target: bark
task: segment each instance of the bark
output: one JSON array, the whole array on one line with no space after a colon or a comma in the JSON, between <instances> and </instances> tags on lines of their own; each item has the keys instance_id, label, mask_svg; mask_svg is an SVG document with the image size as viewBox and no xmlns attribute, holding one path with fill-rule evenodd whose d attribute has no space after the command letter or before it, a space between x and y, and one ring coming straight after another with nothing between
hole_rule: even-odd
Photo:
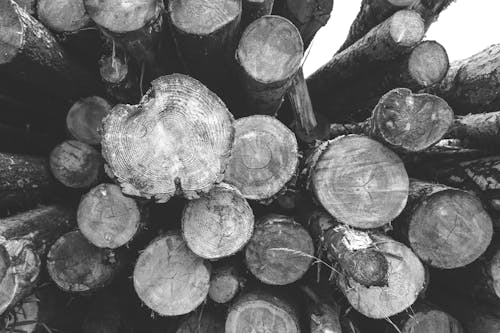
<instances>
[{"instance_id":1,"label":"bark","mask_svg":"<svg viewBox=\"0 0 500 333\"><path fill-rule=\"evenodd\" d=\"M398 328L398 333L425 333L429 332L440 333L463 333L465 332L459 321L450 314L441 310L434 306L420 301L418 301L412 308L411 310L396 316L391 319ZM390 330L390 332L396 332L396 330Z\"/></svg>"},{"instance_id":2,"label":"bark","mask_svg":"<svg viewBox=\"0 0 500 333\"><path fill-rule=\"evenodd\" d=\"M124 196L121 191L119 186L112 184L100 184L82 197L77 212L77 221L80 230L87 240L96 246L102 248L117 248L130 242L140 229L142 218L141 211L136 201L129 197Z\"/></svg>"},{"instance_id":3,"label":"bark","mask_svg":"<svg viewBox=\"0 0 500 333\"><path fill-rule=\"evenodd\" d=\"M239 77L245 96L245 103L247 114L262 114L273 115L277 112L288 89L292 83L294 76L300 68L303 54L303 43L298 30L291 22L284 18L277 16L264 16L252 23L243 33L236 52L236 59L239 65Z\"/></svg>"},{"instance_id":4,"label":"bark","mask_svg":"<svg viewBox=\"0 0 500 333\"><path fill-rule=\"evenodd\" d=\"M258 328L258 332L289 333L300 333L299 319L297 311L293 304L284 297L272 294L266 291L253 291L240 296L232 306L229 311L226 322L225 329L225 333L230 333L249 332Z\"/></svg>"},{"instance_id":5,"label":"bark","mask_svg":"<svg viewBox=\"0 0 500 333\"><path fill-rule=\"evenodd\" d=\"M231 302L241 290L244 286L246 282L244 275L240 268L234 263L227 263L229 264L224 264L214 267L211 275L209 292L208 293L209 298L213 301L220 304L225 304Z\"/></svg>"},{"instance_id":6,"label":"bark","mask_svg":"<svg viewBox=\"0 0 500 333\"><path fill-rule=\"evenodd\" d=\"M500 143L500 111L492 112L466 115L457 117L454 122L449 131L448 136L462 141L465 147L492 150L497 150L497 147Z\"/></svg>"},{"instance_id":7,"label":"bark","mask_svg":"<svg viewBox=\"0 0 500 333\"><path fill-rule=\"evenodd\" d=\"M456 114L465 115L472 113L490 112L500 110L500 44L495 44L476 54L466 59L453 62L446 76L439 85L429 88L431 92L446 99L454 110Z\"/></svg>"},{"instance_id":8,"label":"bark","mask_svg":"<svg viewBox=\"0 0 500 333\"><path fill-rule=\"evenodd\" d=\"M0 37L3 41L0 52L0 71L14 74L20 79L31 83L57 96L68 99L90 94L99 90L98 80L73 61L47 29L11 0L3 1L0 7L2 21Z\"/></svg>"},{"instance_id":9,"label":"bark","mask_svg":"<svg viewBox=\"0 0 500 333\"><path fill-rule=\"evenodd\" d=\"M234 134L233 117L219 98L198 81L182 74L175 74L161 77L152 82L152 87L138 105L117 105L103 121L102 153L107 162L108 173L116 178L125 194L153 198L160 202L164 202L174 195L183 195L188 198L195 198L202 192L208 192L214 184L222 180L224 170L228 162ZM130 139L123 140L124 135Z\"/></svg>"},{"instance_id":10,"label":"bark","mask_svg":"<svg viewBox=\"0 0 500 333\"><path fill-rule=\"evenodd\" d=\"M366 229L380 227L390 222L401 213L407 201L409 180L403 162L396 154L378 142L367 137L356 135L350 135L325 142L314 149L313 153L308 156L305 162L305 167L301 174L305 176L305 185L307 189L311 190L318 202L334 217L339 221L354 227Z\"/></svg>"},{"instance_id":11,"label":"bark","mask_svg":"<svg viewBox=\"0 0 500 333\"><path fill-rule=\"evenodd\" d=\"M29 14L35 18L36 18L36 14L37 0L14 0L19 6Z\"/></svg>"},{"instance_id":12,"label":"bark","mask_svg":"<svg viewBox=\"0 0 500 333\"><path fill-rule=\"evenodd\" d=\"M47 257L47 270L52 281L62 290L66 292L79 293L92 293L110 284L122 271L125 264L123 253L105 249L98 248L88 242L80 231L72 231L61 236L51 247Z\"/></svg>"},{"instance_id":13,"label":"bark","mask_svg":"<svg viewBox=\"0 0 500 333\"><path fill-rule=\"evenodd\" d=\"M483 254L491 241L493 231L491 219L483 207L479 199L472 193L438 184L424 182L413 179L410 183L410 189L408 203L398 222L401 226L403 236L416 254L426 263L434 267L442 269L449 269L461 267L470 264Z\"/></svg>"},{"instance_id":14,"label":"bark","mask_svg":"<svg viewBox=\"0 0 500 333\"><path fill-rule=\"evenodd\" d=\"M311 333L342 333L342 330L339 315L340 317L340 307L332 298L309 286L302 286L301 289L306 298L306 308L308 324Z\"/></svg>"},{"instance_id":15,"label":"bark","mask_svg":"<svg viewBox=\"0 0 500 333\"><path fill-rule=\"evenodd\" d=\"M115 53L108 56L103 56L99 62L101 78L108 94L121 103L128 104L138 103L139 102L141 90L139 86L139 81L129 61L127 61L126 57L118 55L115 48Z\"/></svg>"},{"instance_id":16,"label":"bark","mask_svg":"<svg viewBox=\"0 0 500 333\"><path fill-rule=\"evenodd\" d=\"M247 201L236 188L225 184L221 184L216 186L208 193L200 198L188 202L184 210L182 218L182 227L183 237L186 241L188 246L194 253L203 258L213 260L231 256L243 248L247 243L252 235L254 224L254 216L251 208Z\"/></svg>"},{"instance_id":17,"label":"bark","mask_svg":"<svg viewBox=\"0 0 500 333\"><path fill-rule=\"evenodd\" d=\"M56 144L61 141L63 137L62 133L58 133L54 131L41 131L37 129L32 129L30 124L20 125L13 125L2 123L0 123L0 151L5 153L22 154L47 155Z\"/></svg>"},{"instance_id":18,"label":"bark","mask_svg":"<svg viewBox=\"0 0 500 333\"><path fill-rule=\"evenodd\" d=\"M73 138L81 142L91 145L96 145L100 144L101 136L99 131L102 123L102 119L111 111L111 105L104 98L97 96L91 96L79 100L72 105L66 117L66 127Z\"/></svg>"},{"instance_id":19,"label":"bark","mask_svg":"<svg viewBox=\"0 0 500 333\"><path fill-rule=\"evenodd\" d=\"M274 285L284 285L292 283L300 279L308 270L312 262L314 250L313 242L307 231L298 223L291 218L283 215L267 215L257 221L253 235L245 250L246 263L248 268L257 279L267 284Z\"/></svg>"},{"instance_id":20,"label":"bark","mask_svg":"<svg viewBox=\"0 0 500 333\"><path fill-rule=\"evenodd\" d=\"M201 309L202 313L194 312L187 317L180 325L175 333L224 333L224 317L219 314L209 310Z\"/></svg>"},{"instance_id":21,"label":"bark","mask_svg":"<svg viewBox=\"0 0 500 333\"><path fill-rule=\"evenodd\" d=\"M88 188L97 184L102 173L103 161L101 156L98 151L91 146L82 142L73 140L69 140L63 142L53 149L50 155L50 169L54 177L60 182L66 186L72 188Z\"/></svg>"},{"instance_id":22,"label":"bark","mask_svg":"<svg viewBox=\"0 0 500 333\"><path fill-rule=\"evenodd\" d=\"M190 251L180 234L172 232L161 236L148 245L140 255L136 264L133 276L136 293L146 306L162 316L171 316L185 314L192 311L204 301L208 294L210 282L210 264Z\"/></svg>"},{"instance_id":23,"label":"bark","mask_svg":"<svg viewBox=\"0 0 500 333\"><path fill-rule=\"evenodd\" d=\"M61 235L73 228L75 224L74 212L61 206L45 206L6 218L1 220L0 227L1 244L0 259L0 276L3 276L0 282L0 314L10 308L32 292L39 279L42 268L42 263L50 245Z\"/></svg>"},{"instance_id":24,"label":"bark","mask_svg":"<svg viewBox=\"0 0 500 333\"><path fill-rule=\"evenodd\" d=\"M250 24L254 21L263 16L271 14L273 8L274 0L242 0L242 6L241 29L242 31Z\"/></svg>"},{"instance_id":25,"label":"bark","mask_svg":"<svg viewBox=\"0 0 500 333\"><path fill-rule=\"evenodd\" d=\"M235 123L235 136L232 153L229 163L224 176L224 180L239 189L244 197L251 200L258 200L264 202L270 202L291 182L296 174L299 162L299 155L297 142L293 133L284 125L273 117L262 115L256 115L238 119Z\"/></svg>"}]
</instances>

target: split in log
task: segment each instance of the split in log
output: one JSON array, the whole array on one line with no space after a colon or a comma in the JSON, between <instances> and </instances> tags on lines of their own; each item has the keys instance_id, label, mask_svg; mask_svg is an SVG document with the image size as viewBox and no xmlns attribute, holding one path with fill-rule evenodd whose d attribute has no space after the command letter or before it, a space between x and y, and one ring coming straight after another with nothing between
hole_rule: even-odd
<instances>
[{"instance_id":1,"label":"split in log","mask_svg":"<svg viewBox=\"0 0 500 333\"><path fill-rule=\"evenodd\" d=\"M52 150L50 157L50 168L55 178L67 187L74 188L86 188L90 187L98 182L103 164L102 158L98 151L88 144L73 140L69 140L62 143Z\"/></svg>"},{"instance_id":2,"label":"split in log","mask_svg":"<svg viewBox=\"0 0 500 333\"><path fill-rule=\"evenodd\" d=\"M231 333L250 332L258 328L260 332L287 333L300 333L300 329L297 311L292 303L282 297L277 296L267 292L262 291L260 292L249 292L239 297L230 309L226 320L225 333Z\"/></svg>"},{"instance_id":3,"label":"split in log","mask_svg":"<svg viewBox=\"0 0 500 333\"><path fill-rule=\"evenodd\" d=\"M246 114L261 114L274 115L280 106L285 95L292 82L294 76L300 68L303 54L303 44L298 30L289 20L278 16L268 15L260 18L249 25L243 33L236 52L236 58L240 66L239 71L240 81L246 97Z\"/></svg>"},{"instance_id":4,"label":"split in log","mask_svg":"<svg viewBox=\"0 0 500 333\"><path fill-rule=\"evenodd\" d=\"M80 202L77 213L77 220L79 228L83 235L94 245L101 248L117 248L126 244L135 236L139 229L141 222L141 213L137 203L134 199L124 196L121 191L119 186L112 184L101 184L83 196Z\"/></svg>"},{"instance_id":5,"label":"split in log","mask_svg":"<svg viewBox=\"0 0 500 333\"><path fill-rule=\"evenodd\" d=\"M0 39L2 43L0 49L0 71L12 73L24 81L30 82L38 86L43 90L49 91L54 95L69 99L91 94L99 89L99 80L89 74L69 57L56 40L42 24L37 21L11 0L1 1L0 8Z\"/></svg>"},{"instance_id":6,"label":"split in log","mask_svg":"<svg viewBox=\"0 0 500 333\"><path fill-rule=\"evenodd\" d=\"M242 7L241 30L243 30L250 24L254 21L263 16L271 14L273 8L274 0L242 0Z\"/></svg>"},{"instance_id":7,"label":"split in log","mask_svg":"<svg viewBox=\"0 0 500 333\"><path fill-rule=\"evenodd\" d=\"M41 263L45 258L48 248L58 237L72 229L75 224L74 212L60 206L46 206L0 220L0 234L1 238L0 251L0 303L0 313L13 306L23 298L32 292L38 281L42 269Z\"/></svg>"},{"instance_id":8,"label":"split in log","mask_svg":"<svg viewBox=\"0 0 500 333\"><path fill-rule=\"evenodd\" d=\"M185 314L192 311L204 301L208 293L210 282L210 264L190 251L179 233L169 233L154 240L139 256L133 275L135 289L139 297L149 308L163 316L173 316Z\"/></svg>"},{"instance_id":9,"label":"split in log","mask_svg":"<svg viewBox=\"0 0 500 333\"><path fill-rule=\"evenodd\" d=\"M53 282L62 290L66 292L81 293L89 293L94 292L110 284L115 277L121 272L125 263L123 254L112 250L99 248L89 243L80 231L72 231L60 237L51 247L47 257L47 270Z\"/></svg>"},{"instance_id":10,"label":"split in log","mask_svg":"<svg viewBox=\"0 0 500 333\"><path fill-rule=\"evenodd\" d=\"M244 197L248 199L266 202L272 201L287 184L292 181L297 171L299 160L298 144L294 135L287 127L273 117L262 115L256 115L238 119L235 123L235 136L232 153L229 163L224 176L224 180L239 189Z\"/></svg>"},{"instance_id":11,"label":"split in log","mask_svg":"<svg viewBox=\"0 0 500 333\"><path fill-rule=\"evenodd\" d=\"M481 256L491 242L493 231L491 219L484 209L480 200L472 193L438 184L429 183L417 180L411 180L408 203L398 223L401 224L403 236L418 256L426 263L436 268L449 269L461 267L469 264Z\"/></svg>"},{"instance_id":12,"label":"split in log","mask_svg":"<svg viewBox=\"0 0 500 333\"><path fill-rule=\"evenodd\" d=\"M132 66L127 62L125 57L118 56L116 53L108 56L103 56L99 62L100 69L99 67L101 77L107 92L119 102L129 104L138 102L140 97L140 92L139 81L133 70Z\"/></svg>"},{"instance_id":13,"label":"split in log","mask_svg":"<svg viewBox=\"0 0 500 333\"><path fill-rule=\"evenodd\" d=\"M292 283L300 279L308 270L313 260L314 248L312 239L308 232L298 223L289 217L281 215L267 215L256 222L254 233L245 250L246 263L248 268L254 276L264 283L272 285L284 285Z\"/></svg>"},{"instance_id":14,"label":"split in log","mask_svg":"<svg viewBox=\"0 0 500 333\"><path fill-rule=\"evenodd\" d=\"M164 202L174 195L183 195L188 198L196 198L200 192L208 192L214 184L222 180L224 170L228 162L234 134L233 117L221 100L197 80L181 74L174 74L161 77L152 82L152 87L138 105L116 105L103 122L102 153L108 164L108 172L117 178L125 194L153 198L160 202Z\"/></svg>"},{"instance_id":15,"label":"split in log","mask_svg":"<svg viewBox=\"0 0 500 333\"><path fill-rule=\"evenodd\" d=\"M398 330L391 330L391 332L406 333L464 333L462 326L458 320L448 313L439 309L434 306L418 301L410 310L394 317L391 320Z\"/></svg>"},{"instance_id":16,"label":"split in log","mask_svg":"<svg viewBox=\"0 0 500 333\"><path fill-rule=\"evenodd\" d=\"M309 286L301 286L301 289L305 295L306 303L307 319L309 323L310 333L341 333L343 332L340 321L340 307L328 294L320 293L320 291L316 290Z\"/></svg>"},{"instance_id":17,"label":"split in log","mask_svg":"<svg viewBox=\"0 0 500 333\"><path fill-rule=\"evenodd\" d=\"M454 122L449 131L449 137L461 140L465 147L483 149L497 151L500 144L500 111L486 113L472 114L457 117Z\"/></svg>"},{"instance_id":18,"label":"split in log","mask_svg":"<svg viewBox=\"0 0 500 333\"><path fill-rule=\"evenodd\" d=\"M174 333L224 333L224 318L218 314L213 311L201 309L201 313L194 312L187 317L180 325Z\"/></svg>"},{"instance_id":19,"label":"split in log","mask_svg":"<svg viewBox=\"0 0 500 333\"><path fill-rule=\"evenodd\" d=\"M188 202L184 210L182 218L182 232L188 246L194 253L203 258L208 259L218 259L230 256L242 249L247 243L252 235L254 227L254 216L251 207L239 191L231 186L224 184L220 184L212 188L210 192L197 199L192 200Z\"/></svg>"},{"instance_id":20,"label":"split in log","mask_svg":"<svg viewBox=\"0 0 500 333\"><path fill-rule=\"evenodd\" d=\"M402 161L395 153L378 142L367 137L356 135L349 135L325 142L317 148L306 160L306 167L303 173L307 175L306 186L312 191L316 198L330 214L340 222L359 228L374 228L382 226L390 222L400 214L407 202L409 183L409 179Z\"/></svg>"},{"instance_id":21,"label":"split in log","mask_svg":"<svg viewBox=\"0 0 500 333\"><path fill-rule=\"evenodd\" d=\"M465 115L470 113L491 112L500 110L500 80L498 76L500 69L500 44L495 44L476 54L464 60L456 61L452 63L448 72L440 84L429 89L430 92L444 98L454 110L456 114Z\"/></svg>"},{"instance_id":22,"label":"split in log","mask_svg":"<svg viewBox=\"0 0 500 333\"><path fill-rule=\"evenodd\" d=\"M97 96L93 96L81 99L73 104L66 117L66 126L71 135L78 141L92 145L96 145L100 144L101 138L99 131L103 118L111 111L111 106L107 100Z\"/></svg>"},{"instance_id":23,"label":"split in log","mask_svg":"<svg viewBox=\"0 0 500 333\"><path fill-rule=\"evenodd\" d=\"M235 263L230 263L214 267L211 275L210 284L208 295L210 299L217 303L222 304L228 303L233 300L243 287L246 282L246 280L243 274L239 268Z\"/></svg>"}]
</instances>

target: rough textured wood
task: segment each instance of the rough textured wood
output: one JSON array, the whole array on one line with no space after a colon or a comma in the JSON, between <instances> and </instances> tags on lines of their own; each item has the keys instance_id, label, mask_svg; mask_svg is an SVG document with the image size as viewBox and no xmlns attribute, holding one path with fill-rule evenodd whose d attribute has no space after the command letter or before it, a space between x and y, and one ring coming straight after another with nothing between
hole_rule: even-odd
<instances>
[{"instance_id":1,"label":"rough textured wood","mask_svg":"<svg viewBox=\"0 0 500 333\"><path fill-rule=\"evenodd\" d=\"M34 17L36 18L36 14L37 0L14 0L17 4L29 14Z\"/></svg>"},{"instance_id":2,"label":"rough textured wood","mask_svg":"<svg viewBox=\"0 0 500 333\"><path fill-rule=\"evenodd\" d=\"M466 59L453 62L446 76L438 86L431 87L430 91L444 98L452 107L456 114L463 115L470 113L490 112L500 110L500 44L495 44L476 54Z\"/></svg>"},{"instance_id":3,"label":"rough textured wood","mask_svg":"<svg viewBox=\"0 0 500 333\"><path fill-rule=\"evenodd\" d=\"M53 149L50 155L50 169L55 178L67 187L76 188L87 188L96 184L100 175L103 164L102 158L98 151L91 146L82 142L73 140L69 140L62 143Z\"/></svg>"},{"instance_id":4,"label":"rough textured wood","mask_svg":"<svg viewBox=\"0 0 500 333\"><path fill-rule=\"evenodd\" d=\"M306 185L312 192L325 209L340 222L359 228L376 228L388 223L398 216L405 206L407 199L409 182L407 173L401 160L396 154L381 144L367 137L356 135L350 135L328 141L317 147L313 153L307 158L306 167L303 173L307 175Z\"/></svg>"},{"instance_id":5,"label":"rough textured wood","mask_svg":"<svg viewBox=\"0 0 500 333\"><path fill-rule=\"evenodd\" d=\"M0 220L0 268L0 313L13 306L24 297L30 294L38 281L42 269L41 263L44 259L50 245L60 236L75 226L74 212L60 206L45 206Z\"/></svg>"},{"instance_id":6,"label":"rough textured wood","mask_svg":"<svg viewBox=\"0 0 500 333\"><path fill-rule=\"evenodd\" d=\"M234 134L233 117L219 98L198 81L180 73L161 77L152 82L152 87L139 105L117 105L104 120L103 125L102 153L108 164L108 172L117 178L125 194L154 198L158 201L165 202L176 193L190 198L197 197L199 192L208 192L214 184L222 180L222 174L227 164Z\"/></svg>"},{"instance_id":7,"label":"rough textured wood","mask_svg":"<svg viewBox=\"0 0 500 333\"><path fill-rule=\"evenodd\" d=\"M484 253L491 241L493 231L491 219L484 209L480 201L474 194L442 185L413 180L411 180L408 204L401 218L401 223L404 223L403 232L413 250L424 262L434 267L445 269L461 267L471 263Z\"/></svg>"},{"instance_id":8,"label":"rough textured wood","mask_svg":"<svg viewBox=\"0 0 500 333\"><path fill-rule=\"evenodd\" d=\"M313 333L341 333L343 332L340 321L340 308L330 295L325 295L321 290L316 290L309 286L302 286L301 289L305 295L306 299L306 306L308 317L310 332Z\"/></svg>"},{"instance_id":9,"label":"rough textured wood","mask_svg":"<svg viewBox=\"0 0 500 333\"><path fill-rule=\"evenodd\" d=\"M196 256L190 251L182 237L177 233L170 233L156 239L140 254L134 270L134 287L140 299L150 308L161 315L171 316L184 314L192 311L205 300L209 290L210 268L209 263Z\"/></svg>"},{"instance_id":10,"label":"rough textured wood","mask_svg":"<svg viewBox=\"0 0 500 333\"><path fill-rule=\"evenodd\" d=\"M260 18L248 26L243 33L236 52L236 59L240 65L239 76L246 98L246 106L248 114L261 114L274 115L281 104L285 94L292 82L294 76L300 68L303 51L303 43L298 30L291 22L284 18L277 16L269 15Z\"/></svg>"},{"instance_id":11,"label":"rough textured wood","mask_svg":"<svg viewBox=\"0 0 500 333\"><path fill-rule=\"evenodd\" d=\"M267 215L256 222L255 230L253 235L245 250L246 262L247 266L254 276L264 283L272 285L284 285L292 283L300 279L308 270L312 262L314 250L312 239L306 230L299 224L289 217L281 215Z\"/></svg>"},{"instance_id":12,"label":"rough textured wood","mask_svg":"<svg viewBox=\"0 0 500 333\"><path fill-rule=\"evenodd\" d=\"M214 268L211 275L210 284L208 295L214 302L222 304L228 303L233 300L243 287L246 281L242 272L236 264L229 263L215 267Z\"/></svg>"},{"instance_id":13,"label":"rough textured wood","mask_svg":"<svg viewBox=\"0 0 500 333\"><path fill-rule=\"evenodd\" d=\"M252 235L254 224L254 216L251 207L245 199L237 189L225 184L221 184L212 188L210 192L200 198L188 202L184 210L182 218L182 227L183 237L186 241L188 246L194 253L203 258L208 259L217 259L230 256L242 249L247 243Z\"/></svg>"},{"instance_id":14,"label":"rough textured wood","mask_svg":"<svg viewBox=\"0 0 500 333\"><path fill-rule=\"evenodd\" d=\"M83 4L83 0L37 0L37 18L47 27L52 30L60 32L74 32L90 25L91 20L86 12Z\"/></svg>"},{"instance_id":15,"label":"rough textured wood","mask_svg":"<svg viewBox=\"0 0 500 333\"><path fill-rule=\"evenodd\" d=\"M241 26L241 30L243 30L251 23L257 19L261 17L266 15L270 15L273 9L274 0L242 0L242 9Z\"/></svg>"},{"instance_id":16,"label":"rough textured wood","mask_svg":"<svg viewBox=\"0 0 500 333\"><path fill-rule=\"evenodd\" d=\"M246 199L266 201L272 200L292 179L296 173L299 161L298 145L294 134L284 125L273 117L261 115L256 115L238 119L234 124L235 128L235 136L232 153L229 163L224 176L224 180L238 188Z\"/></svg>"},{"instance_id":17,"label":"rough textured wood","mask_svg":"<svg viewBox=\"0 0 500 333\"><path fill-rule=\"evenodd\" d=\"M419 301L412 306L412 309L397 316L392 318L393 322L399 329L401 333L425 333L429 332L442 333L463 333L465 332L460 322L450 314L437 308L437 307Z\"/></svg>"},{"instance_id":18,"label":"rough textured wood","mask_svg":"<svg viewBox=\"0 0 500 333\"><path fill-rule=\"evenodd\" d=\"M461 140L465 147L486 149L491 150L498 150L497 147L500 143L500 111L492 112L466 115L457 117L454 122L449 131L449 136Z\"/></svg>"},{"instance_id":19,"label":"rough textured wood","mask_svg":"<svg viewBox=\"0 0 500 333\"><path fill-rule=\"evenodd\" d=\"M200 313L194 312L187 317L180 325L175 333L224 333L224 327L225 325L224 318L218 314L208 310L200 310L204 312Z\"/></svg>"},{"instance_id":20,"label":"rough textured wood","mask_svg":"<svg viewBox=\"0 0 500 333\"><path fill-rule=\"evenodd\" d=\"M137 103L139 100L141 90L140 89L138 80L129 62L126 61L125 57L120 56L115 53L108 56L103 56L99 62L99 69L102 80L108 93L120 103Z\"/></svg>"},{"instance_id":21,"label":"rough textured wood","mask_svg":"<svg viewBox=\"0 0 500 333\"><path fill-rule=\"evenodd\" d=\"M11 0L5 0L0 5L0 40L2 44L0 50L0 71L12 73L20 79L30 82L51 93L64 98L72 98L90 94L100 88L97 79L86 72L69 57L55 39L42 25Z\"/></svg>"},{"instance_id":22,"label":"rough textured wood","mask_svg":"<svg viewBox=\"0 0 500 333\"><path fill-rule=\"evenodd\" d=\"M291 303L284 299L267 292L250 292L240 296L230 309L227 318L225 326L225 333L253 332L258 333L270 332L277 333L300 333L300 329L298 315L296 310Z\"/></svg>"},{"instance_id":23,"label":"rough textured wood","mask_svg":"<svg viewBox=\"0 0 500 333\"><path fill-rule=\"evenodd\" d=\"M77 220L79 228L83 235L93 244L98 247L105 248L117 248L128 243L134 237L138 231L141 223L141 212L138 205L134 199L124 196L121 191L119 186L112 184L101 184L95 187L82 197L77 212Z\"/></svg>"},{"instance_id":24,"label":"rough textured wood","mask_svg":"<svg viewBox=\"0 0 500 333\"><path fill-rule=\"evenodd\" d=\"M111 105L104 98L97 96L93 96L81 99L74 103L68 112L66 119L66 125L69 132L76 140L92 145L100 144L101 136L99 132L103 118L111 111Z\"/></svg>"},{"instance_id":25,"label":"rough textured wood","mask_svg":"<svg viewBox=\"0 0 500 333\"><path fill-rule=\"evenodd\" d=\"M90 244L80 231L72 231L60 237L51 247L47 257L47 270L52 281L62 290L66 292L83 293L94 292L110 284L115 277L120 273L124 264L124 259L121 253L95 247L94 245Z\"/></svg>"}]
</instances>

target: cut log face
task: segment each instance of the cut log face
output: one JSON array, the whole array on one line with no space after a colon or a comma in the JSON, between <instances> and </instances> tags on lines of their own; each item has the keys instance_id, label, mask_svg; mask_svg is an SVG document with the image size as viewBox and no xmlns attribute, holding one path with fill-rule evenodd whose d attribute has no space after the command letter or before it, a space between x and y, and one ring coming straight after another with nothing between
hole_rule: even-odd
<instances>
[{"instance_id":1,"label":"cut log face","mask_svg":"<svg viewBox=\"0 0 500 333\"><path fill-rule=\"evenodd\" d=\"M309 185L318 200L329 213L341 222L359 228L374 228L379 227L390 222L399 215L406 205L408 195L409 179L401 159L393 152L381 144L367 137L356 135L349 135L329 141L319 147L309 159L309 164L313 164L309 171Z\"/></svg>"},{"instance_id":2,"label":"cut log face","mask_svg":"<svg viewBox=\"0 0 500 333\"><path fill-rule=\"evenodd\" d=\"M446 50L438 43L433 41L426 41L419 44L412 52L409 58L408 63L409 72L414 80L421 86L428 87L441 81L445 76L449 67L449 62Z\"/></svg>"},{"instance_id":3,"label":"cut log face","mask_svg":"<svg viewBox=\"0 0 500 333\"><path fill-rule=\"evenodd\" d=\"M223 266L215 267L212 272L209 291L208 295L213 301L220 304L224 304L229 302L233 299L243 286L245 281L240 271L233 265L225 265Z\"/></svg>"},{"instance_id":4,"label":"cut log face","mask_svg":"<svg viewBox=\"0 0 500 333\"><path fill-rule=\"evenodd\" d=\"M83 235L93 244L98 247L105 248L116 248L126 244L134 237L139 228L141 220L141 214L138 206L134 199L124 196L121 191L119 186L112 184L101 184L82 197L77 213L77 220L79 228Z\"/></svg>"},{"instance_id":5,"label":"cut log face","mask_svg":"<svg viewBox=\"0 0 500 333\"><path fill-rule=\"evenodd\" d=\"M278 194L293 177L296 173L298 165L298 148L297 141L294 135L284 124L272 117L257 115L238 119L235 123L235 139L233 145L232 155L224 176L225 181L233 185L239 189L245 198L253 200L267 200Z\"/></svg>"},{"instance_id":6,"label":"cut log face","mask_svg":"<svg viewBox=\"0 0 500 333\"><path fill-rule=\"evenodd\" d=\"M208 192L214 184L222 180L222 175L227 163L233 139L233 117L221 100L198 81L187 76L179 74L160 77L152 82L152 88L138 105L117 105L103 121L103 129L102 151L111 172L118 180L125 194L154 198L160 202L164 202L177 193L189 198L196 197L198 192Z\"/></svg>"},{"instance_id":7,"label":"cut log face","mask_svg":"<svg viewBox=\"0 0 500 333\"><path fill-rule=\"evenodd\" d=\"M254 216L251 207L239 192L233 187L222 184L214 187L208 194L204 195L200 198L188 202L182 216L182 228L183 236L186 241L188 246L194 253L203 258L208 259L217 259L229 256L234 254L244 247L252 235L254 226Z\"/></svg>"},{"instance_id":8,"label":"cut log face","mask_svg":"<svg viewBox=\"0 0 500 333\"><path fill-rule=\"evenodd\" d=\"M83 4L83 0L38 0L37 5L37 18L46 26L50 29L57 32L73 32L83 28L90 24L91 20L86 12Z\"/></svg>"},{"instance_id":9,"label":"cut log face","mask_svg":"<svg viewBox=\"0 0 500 333\"><path fill-rule=\"evenodd\" d=\"M120 270L123 263L118 253L96 247L87 241L87 240L80 231L72 231L59 238L52 246L47 257L47 269L51 278L59 288L66 292L86 293L95 291L109 284L114 278Z\"/></svg>"},{"instance_id":10,"label":"cut log face","mask_svg":"<svg viewBox=\"0 0 500 333\"><path fill-rule=\"evenodd\" d=\"M281 333L300 333L299 321L295 310L290 303L279 297L263 292L252 292L241 296L230 309L226 320L225 333L255 332L262 333L266 332Z\"/></svg>"},{"instance_id":11,"label":"cut log face","mask_svg":"<svg viewBox=\"0 0 500 333\"><path fill-rule=\"evenodd\" d=\"M55 148L50 155L50 166L53 176L67 187L76 188L86 188L91 186L98 181L103 163L102 157L94 148L87 144L74 140L70 140L62 143Z\"/></svg>"},{"instance_id":12,"label":"cut log face","mask_svg":"<svg viewBox=\"0 0 500 333\"><path fill-rule=\"evenodd\" d=\"M208 293L210 276L210 264L193 254L180 235L175 232L161 237L152 242L140 255L136 264L134 272L134 287L140 299L150 308L161 315L170 316L182 315L192 311L204 301Z\"/></svg>"},{"instance_id":13,"label":"cut log face","mask_svg":"<svg viewBox=\"0 0 500 333\"><path fill-rule=\"evenodd\" d=\"M438 333L465 333L461 325L457 320L447 313L442 311L433 309L428 311L421 311L412 314L410 319L406 321L401 330L402 333L427 333L431 332Z\"/></svg>"},{"instance_id":14,"label":"cut log face","mask_svg":"<svg viewBox=\"0 0 500 333\"><path fill-rule=\"evenodd\" d=\"M257 221L254 233L245 250L246 262L247 266L254 276L264 283L272 285L284 285L292 283L300 279L307 271L312 263L314 251L313 242L310 235L299 223L295 222L292 218L281 215L269 215Z\"/></svg>"},{"instance_id":15,"label":"cut log face","mask_svg":"<svg viewBox=\"0 0 500 333\"><path fill-rule=\"evenodd\" d=\"M274 115L280 105L293 77L299 69L303 53L303 43L299 31L289 20L278 16L268 15L260 18L248 26L243 33L236 52L236 58L243 71L241 77L247 98L248 110L254 114L263 114Z\"/></svg>"},{"instance_id":16,"label":"cut log face","mask_svg":"<svg viewBox=\"0 0 500 333\"><path fill-rule=\"evenodd\" d=\"M425 270L423 265L411 250L402 244L395 241L385 236L374 236L379 250L386 255L389 266L387 276L388 278L386 286L374 286L366 287L358 283L351 278L346 276L339 279L339 286L353 307L358 311L368 317L378 319L386 318L401 312L413 304L424 287L425 281Z\"/></svg>"},{"instance_id":17,"label":"cut log face","mask_svg":"<svg viewBox=\"0 0 500 333\"><path fill-rule=\"evenodd\" d=\"M138 103L140 91L139 85L139 81L131 69L128 63L126 62L125 57L120 57L115 54L102 57L99 63L99 69L101 77L108 93L121 103Z\"/></svg>"},{"instance_id":18,"label":"cut log face","mask_svg":"<svg viewBox=\"0 0 500 333\"><path fill-rule=\"evenodd\" d=\"M96 145L100 143L101 137L99 130L102 124L102 119L111 111L111 105L103 98L96 96L92 96L80 100L73 104L66 117L66 125L70 134L77 140L92 145Z\"/></svg>"}]
</instances>

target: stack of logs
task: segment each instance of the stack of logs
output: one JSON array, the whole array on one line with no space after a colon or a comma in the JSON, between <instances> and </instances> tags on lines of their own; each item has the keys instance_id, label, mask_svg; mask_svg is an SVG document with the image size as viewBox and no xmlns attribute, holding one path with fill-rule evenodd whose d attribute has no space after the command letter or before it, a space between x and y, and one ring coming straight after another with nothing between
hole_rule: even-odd
<instances>
[{"instance_id":1,"label":"stack of logs","mask_svg":"<svg viewBox=\"0 0 500 333\"><path fill-rule=\"evenodd\" d=\"M305 53L318 29L329 20L334 0L0 0L0 331L5 332L47 332L308 333L373 332L500 333L500 242L493 232L500 224L500 44L450 65L445 48L436 41L424 40L425 32L452 0L364 0L344 44L329 62L306 79L302 69Z\"/></svg>"}]
</instances>

